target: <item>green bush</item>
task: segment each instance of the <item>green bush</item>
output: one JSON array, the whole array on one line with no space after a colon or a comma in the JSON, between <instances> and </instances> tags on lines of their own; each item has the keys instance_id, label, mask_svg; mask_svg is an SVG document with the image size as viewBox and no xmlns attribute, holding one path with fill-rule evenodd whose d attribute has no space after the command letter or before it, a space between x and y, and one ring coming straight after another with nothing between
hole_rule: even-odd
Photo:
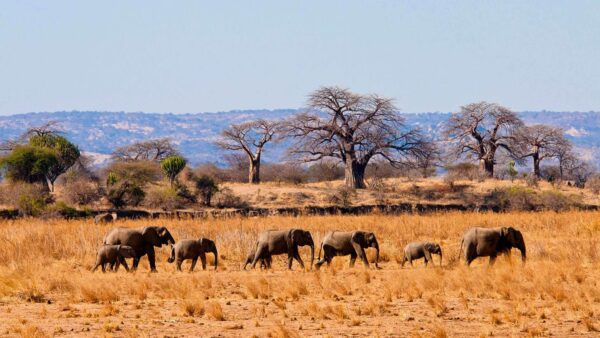
<instances>
[{"instance_id":1,"label":"green bush","mask_svg":"<svg viewBox=\"0 0 600 338\"><path fill-rule=\"evenodd\" d=\"M155 186L149 189L143 204L147 207L155 209L159 209L163 210L168 211L174 210L182 207L185 203L179 195L175 188L167 187Z\"/></svg>"}]
</instances>

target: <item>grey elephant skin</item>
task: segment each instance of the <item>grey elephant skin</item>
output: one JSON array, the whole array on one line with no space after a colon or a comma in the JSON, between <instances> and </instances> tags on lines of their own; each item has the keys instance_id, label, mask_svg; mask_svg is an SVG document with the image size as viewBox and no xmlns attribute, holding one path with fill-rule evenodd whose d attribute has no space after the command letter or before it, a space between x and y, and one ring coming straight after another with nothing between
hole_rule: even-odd
<instances>
[{"instance_id":1,"label":"grey elephant skin","mask_svg":"<svg viewBox=\"0 0 600 338\"><path fill-rule=\"evenodd\" d=\"M402 261L400 266L404 267L404 264L408 261L411 266L413 260L424 258L425 260L425 267L430 262L433 264L432 254L437 254L440 258L440 267L442 264L442 250L440 245L436 243L428 242L413 242L406 245L404 249L404 253Z\"/></svg>"},{"instance_id":2,"label":"grey elephant skin","mask_svg":"<svg viewBox=\"0 0 600 338\"><path fill-rule=\"evenodd\" d=\"M125 258L134 258L136 253L132 247L124 245L104 245L99 248L97 253L95 266L93 267L92 272L96 271L98 267L102 267L102 272L106 272L106 267L109 266L109 270L118 271L119 264L123 264L127 271L129 270L125 263L123 263Z\"/></svg>"},{"instance_id":3,"label":"grey elephant skin","mask_svg":"<svg viewBox=\"0 0 600 338\"><path fill-rule=\"evenodd\" d=\"M325 235L320 247L318 257L318 261L315 265L318 270L321 265L325 263L329 266L334 256L345 256L350 255L349 267L353 267L357 257L360 258L365 266L369 268L369 263L366 256L365 248L373 247L376 251L375 267L379 268L378 264L379 256L379 246L376 237L373 232L359 231L346 232L334 231ZM324 253L323 259L319 258L322 250Z\"/></svg>"},{"instance_id":4,"label":"grey elephant skin","mask_svg":"<svg viewBox=\"0 0 600 338\"><path fill-rule=\"evenodd\" d=\"M466 231L461 242L461 251L464 255L465 260L469 266L477 257L490 257L489 264L493 265L497 256L502 253L509 254L511 249L514 248L520 249L522 260L524 263L526 259L526 248L524 239L522 233L514 228L510 227L494 228L487 228L475 227Z\"/></svg>"},{"instance_id":5,"label":"grey elephant skin","mask_svg":"<svg viewBox=\"0 0 600 338\"><path fill-rule=\"evenodd\" d=\"M300 229L291 229L287 230L274 230L266 231L260 234L257 241L255 253L252 263L253 269L261 258L270 269L271 265L271 258L273 255L288 254L288 269L291 269L293 259L296 259L303 269L304 264L299 254L298 249L299 246L310 246L311 250L311 270L314 259L314 243L310 232Z\"/></svg>"},{"instance_id":6,"label":"grey elephant skin","mask_svg":"<svg viewBox=\"0 0 600 338\"><path fill-rule=\"evenodd\" d=\"M107 223L109 223L115 221L117 218L117 214L115 213L103 213L96 215L94 218L94 224Z\"/></svg>"},{"instance_id":7,"label":"grey elephant skin","mask_svg":"<svg viewBox=\"0 0 600 338\"><path fill-rule=\"evenodd\" d=\"M247 265L251 265L253 261L255 256L255 252L256 248L253 248L248 254L244 262L243 269L244 270L246 270ZM260 258L260 265L261 269L266 269L271 263L271 259L269 256L268 260Z\"/></svg>"},{"instance_id":8,"label":"grey elephant skin","mask_svg":"<svg viewBox=\"0 0 600 338\"><path fill-rule=\"evenodd\" d=\"M134 250L136 254L133 260L133 270L137 269L141 257L148 255L148 259L151 271L156 273L155 254L154 247L161 247L162 245L175 244L175 241L166 227L153 226L149 226L141 229L121 228L113 228L105 237L104 244L118 245L118 244L131 246ZM122 264L127 268L126 263Z\"/></svg>"},{"instance_id":9,"label":"grey elephant skin","mask_svg":"<svg viewBox=\"0 0 600 338\"><path fill-rule=\"evenodd\" d=\"M180 240L172 247L171 254L167 262L171 263L176 262L177 270L181 272L181 265L184 260L192 260L190 272L194 270L198 257L200 257L203 270L206 270L206 253L209 252L214 255L214 268L217 269L218 263L218 254L215 242L206 238L201 238L197 240L191 239Z\"/></svg>"}]
</instances>

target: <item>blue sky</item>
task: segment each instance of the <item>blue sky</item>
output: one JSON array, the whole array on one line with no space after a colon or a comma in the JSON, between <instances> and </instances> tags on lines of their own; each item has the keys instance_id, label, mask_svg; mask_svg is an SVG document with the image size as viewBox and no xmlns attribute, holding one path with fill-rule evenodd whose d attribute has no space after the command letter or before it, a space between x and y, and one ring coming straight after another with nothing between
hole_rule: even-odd
<instances>
[{"instance_id":1,"label":"blue sky","mask_svg":"<svg viewBox=\"0 0 600 338\"><path fill-rule=\"evenodd\" d=\"M144 111L177 113L260 108L293 108L303 106L307 93L322 85L339 85L360 92L377 93L395 98L402 111L453 111L463 104L479 100L499 102L516 110L600 110L600 1L224 1L15 1L2 1L0 13L0 114L66 110Z\"/></svg>"}]
</instances>

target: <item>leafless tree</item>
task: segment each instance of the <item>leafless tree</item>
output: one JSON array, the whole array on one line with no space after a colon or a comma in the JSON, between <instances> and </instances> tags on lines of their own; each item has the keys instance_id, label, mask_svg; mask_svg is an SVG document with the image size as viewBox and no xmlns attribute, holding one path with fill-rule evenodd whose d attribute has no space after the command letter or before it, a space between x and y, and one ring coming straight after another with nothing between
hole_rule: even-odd
<instances>
[{"instance_id":1,"label":"leafless tree","mask_svg":"<svg viewBox=\"0 0 600 338\"><path fill-rule=\"evenodd\" d=\"M514 153L514 132L524 124L517 115L509 109L494 103L478 102L461 107L460 112L452 114L444 127L443 134L452 144L453 155L460 156L474 157L479 161L480 171L484 173L489 177L493 177L497 149L503 149L510 153Z\"/></svg>"},{"instance_id":2,"label":"leafless tree","mask_svg":"<svg viewBox=\"0 0 600 338\"><path fill-rule=\"evenodd\" d=\"M533 174L539 178L541 177L540 164L542 160L554 158L558 158L560 153L568 142L564 136L564 131L560 128L544 125L534 125L532 126L526 126L519 128L515 135L517 157L520 159L531 157L533 162Z\"/></svg>"},{"instance_id":3,"label":"leafless tree","mask_svg":"<svg viewBox=\"0 0 600 338\"><path fill-rule=\"evenodd\" d=\"M274 140L279 132L280 122L261 119L239 124L234 124L222 131L221 137L215 144L223 149L234 151L241 151L247 156L249 165L249 183L256 184L260 183L260 166L262 153L266 144Z\"/></svg>"},{"instance_id":4,"label":"leafless tree","mask_svg":"<svg viewBox=\"0 0 600 338\"><path fill-rule=\"evenodd\" d=\"M400 166L415 162L415 158L424 157L429 149L429 143L417 128L411 129L406 127L404 119L398 112L391 99L373 95L362 95L337 87L323 87L309 94L307 105L307 112L298 114L286 123L286 131L295 141L289 152L304 162L318 161L325 158L335 158L345 165L345 185L352 188L365 188L364 174L367 166L372 159L384 160L395 166Z\"/></svg>"},{"instance_id":5,"label":"leafless tree","mask_svg":"<svg viewBox=\"0 0 600 338\"><path fill-rule=\"evenodd\" d=\"M14 139L4 140L0 143L0 153L7 153L13 150L17 146L22 145L27 143L32 136L37 136L58 135L63 134L59 127L60 122L56 121L49 121L39 126L35 126L28 128L26 132Z\"/></svg>"},{"instance_id":6,"label":"leafless tree","mask_svg":"<svg viewBox=\"0 0 600 338\"><path fill-rule=\"evenodd\" d=\"M114 160L127 162L134 161L153 161L158 162L166 158L166 157L180 155L176 148L176 147L169 138L163 138L159 139L155 139L136 142L129 145L117 148L113 153L112 156Z\"/></svg>"}]
</instances>

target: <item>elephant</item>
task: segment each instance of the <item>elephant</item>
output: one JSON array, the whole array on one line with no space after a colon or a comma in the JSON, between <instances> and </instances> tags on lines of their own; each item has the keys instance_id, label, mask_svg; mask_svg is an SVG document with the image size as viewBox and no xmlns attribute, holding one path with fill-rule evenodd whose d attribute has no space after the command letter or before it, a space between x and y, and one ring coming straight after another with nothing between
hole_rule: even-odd
<instances>
[{"instance_id":1,"label":"elephant","mask_svg":"<svg viewBox=\"0 0 600 338\"><path fill-rule=\"evenodd\" d=\"M254 259L255 253L255 248L253 248L249 253L246 258L244 262L243 269L246 270L246 266L252 263ZM260 265L261 269L266 269L271 263L271 256L266 259L260 259ZM267 262L268 259L268 263Z\"/></svg>"},{"instance_id":2,"label":"elephant","mask_svg":"<svg viewBox=\"0 0 600 338\"><path fill-rule=\"evenodd\" d=\"M252 267L254 268L259 260L263 260L268 269L271 267L271 256L278 255L287 253L288 257L288 269L291 269L293 259L296 259L303 269L304 265L298 251L298 246L310 246L311 250L311 270L314 259L314 243L311 235L309 231L298 229L290 229L288 230L272 230L266 231L260 234L257 241L254 257L252 261Z\"/></svg>"},{"instance_id":3,"label":"elephant","mask_svg":"<svg viewBox=\"0 0 600 338\"><path fill-rule=\"evenodd\" d=\"M492 228L487 228L475 227L466 231L462 239L460 247L460 252L464 252L464 257L468 266L478 257L490 257L489 264L493 265L498 254L504 253L509 254L512 248L520 249L522 261L525 262L526 258L526 248L523 236L521 232L512 227Z\"/></svg>"},{"instance_id":4,"label":"elephant","mask_svg":"<svg viewBox=\"0 0 600 338\"><path fill-rule=\"evenodd\" d=\"M107 223L109 223L115 221L117 218L117 213L113 213L115 212L111 213L103 213L99 214L94 217L94 224Z\"/></svg>"},{"instance_id":5,"label":"elephant","mask_svg":"<svg viewBox=\"0 0 600 338\"><path fill-rule=\"evenodd\" d=\"M106 272L106 266L109 265L109 270L118 271L119 264L123 264L126 270L129 271L126 263L123 263L125 258L134 258L136 254L134 250L131 246L121 245L104 245L99 248L97 253L95 266L93 267L92 272L94 272L98 267L102 267L102 272Z\"/></svg>"},{"instance_id":6,"label":"elephant","mask_svg":"<svg viewBox=\"0 0 600 338\"><path fill-rule=\"evenodd\" d=\"M364 249L371 247L376 250L375 267L379 268L378 264L379 258L379 246L376 238L373 232L357 231L346 232L335 231L327 233L322 241L318 256L318 260L315 265L317 269L326 262L328 266L329 266L334 256L343 256L350 255L349 267L353 267L357 257L361 259L366 267L369 267L369 263L366 256ZM324 251L323 259L320 259L321 251Z\"/></svg>"},{"instance_id":7,"label":"elephant","mask_svg":"<svg viewBox=\"0 0 600 338\"><path fill-rule=\"evenodd\" d=\"M412 267L412 261L416 259L425 258L425 267L430 262L433 264L432 254L436 254L440 256L440 267L442 264L442 250L439 244L430 242L413 242L406 245L404 249L404 255L402 259L401 266L403 267L407 260Z\"/></svg>"},{"instance_id":8,"label":"elephant","mask_svg":"<svg viewBox=\"0 0 600 338\"><path fill-rule=\"evenodd\" d=\"M216 271L218 264L218 252L214 241L206 238L201 238L197 240L189 239L179 241L172 247L171 254L167 262L171 263L176 262L177 270L181 272L181 265L184 260L188 259L192 260L190 272L194 270L198 257L200 257L203 270L206 270L206 252L211 252L214 256L214 266Z\"/></svg>"},{"instance_id":9,"label":"elephant","mask_svg":"<svg viewBox=\"0 0 600 338\"><path fill-rule=\"evenodd\" d=\"M114 228L105 236L103 243L115 245L119 244L131 246L135 251L136 254L133 260L133 271L137 269L140 259L147 254L151 272L157 272L155 262L155 254L154 247L160 247L163 245L175 244L175 241L166 227L153 226L149 226L141 229L119 228ZM127 262L121 262L125 267L127 270Z\"/></svg>"}]
</instances>

